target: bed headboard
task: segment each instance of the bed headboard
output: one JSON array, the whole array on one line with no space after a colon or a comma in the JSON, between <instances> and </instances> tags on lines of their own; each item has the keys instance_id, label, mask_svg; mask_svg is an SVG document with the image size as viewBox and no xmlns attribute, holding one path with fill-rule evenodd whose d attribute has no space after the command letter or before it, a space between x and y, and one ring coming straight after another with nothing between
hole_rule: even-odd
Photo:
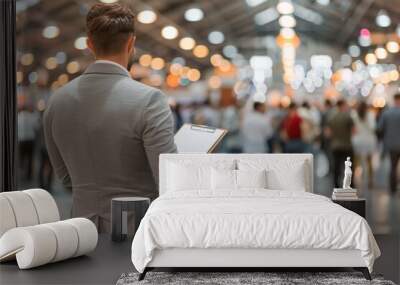
<instances>
[{"instance_id":1,"label":"bed headboard","mask_svg":"<svg viewBox=\"0 0 400 285\"><path fill-rule=\"evenodd\" d=\"M220 160L236 162L241 159L258 161L262 160L266 160L266 162L272 163L283 160L295 163L299 163L304 162L306 191L313 193L313 154L161 154L159 162L159 193L160 195L166 192L167 172L167 165L169 161L185 160L196 161L207 163L212 163ZM286 167L285 171L288 171Z\"/></svg>"}]
</instances>

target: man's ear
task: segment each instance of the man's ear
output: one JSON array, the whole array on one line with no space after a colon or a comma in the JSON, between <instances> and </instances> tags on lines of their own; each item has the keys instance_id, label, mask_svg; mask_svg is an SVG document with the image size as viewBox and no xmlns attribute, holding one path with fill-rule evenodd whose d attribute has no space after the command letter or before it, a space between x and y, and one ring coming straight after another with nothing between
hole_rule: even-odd
<instances>
[{"instance_id":1,"label":"man's ear","mask_svg":"<svg viewBox=\"0 0 400 285\"><path fill-rule=\"evenodd\" d=\"M128 41L127 45L128 51L131 54L135 53L134 52L134 47L136 38L137 37L133 36L129 38Z\"/></svg>"},{"instance_id":2,"label":"man's ear","mask_svg":"<svg viewBox=\"0 0 400 285\"><path fill-rule=\"evenodd\" d=\"M87 37L86 42L87 46L91 52L95 55L95 52L93 43L90 37Z\"/></svg>"}]
</instances>

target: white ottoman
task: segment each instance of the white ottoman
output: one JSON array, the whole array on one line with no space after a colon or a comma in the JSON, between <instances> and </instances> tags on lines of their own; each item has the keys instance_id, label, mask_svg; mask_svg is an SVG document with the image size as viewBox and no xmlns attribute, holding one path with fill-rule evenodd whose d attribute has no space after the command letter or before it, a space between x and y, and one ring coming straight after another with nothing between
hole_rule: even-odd
<instances>
[{"instance_id":1,"label":"white ottoman","mask_svg":"<svg viewBox=\"0 0 400 285\"><path fill-rule=\"evenodd\" d=\"M57 206L53 198L47 191L40 189L32 189L23 191L7 192L0 193L0 262L12 259L16 259L20 269L26 269L86 254L95 249L98 241L98 234L96 226L90 220L83 218L76 218L63 221L59 221L59 214Z\"/></svg>"}]
</instances>

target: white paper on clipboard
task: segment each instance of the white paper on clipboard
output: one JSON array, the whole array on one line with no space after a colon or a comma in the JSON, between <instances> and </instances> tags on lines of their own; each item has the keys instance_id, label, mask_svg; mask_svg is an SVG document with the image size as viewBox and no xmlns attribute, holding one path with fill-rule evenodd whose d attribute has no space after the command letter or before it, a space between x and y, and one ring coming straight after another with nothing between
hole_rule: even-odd
<instances>
[{"instance_id":1,"label":"white paper on clipboard","mask_svg":"<svg viewBox=\"0 0 400 285\"><path fill-rule=\"evenodd\" d=\"M219 129L206 126L189 124L184 124L175 135L174 139L177 147L178 153L209 153L213 151L217 146L227 132L225 129Z\"/></svg>"}]
</instances>

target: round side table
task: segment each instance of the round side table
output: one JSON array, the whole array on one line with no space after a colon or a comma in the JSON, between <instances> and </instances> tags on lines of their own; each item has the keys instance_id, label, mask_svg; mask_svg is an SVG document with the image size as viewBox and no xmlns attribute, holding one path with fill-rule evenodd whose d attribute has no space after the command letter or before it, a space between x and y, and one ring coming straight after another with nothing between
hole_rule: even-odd
<instances>
[{"instance_id":1,"label":"round side table","mask_svg":"<svg viewBox=\"0 0 400 285\"><path fill-rule=\"evenodd\" d=\"M150 199L143 197L119 197L111 199L111 233L113 241L122 241L126 239L128 232L128 212L132 211L134 213L135 233L139 226L141 220L144 216L150 204Z\"/></svg>"}]
</instances>

